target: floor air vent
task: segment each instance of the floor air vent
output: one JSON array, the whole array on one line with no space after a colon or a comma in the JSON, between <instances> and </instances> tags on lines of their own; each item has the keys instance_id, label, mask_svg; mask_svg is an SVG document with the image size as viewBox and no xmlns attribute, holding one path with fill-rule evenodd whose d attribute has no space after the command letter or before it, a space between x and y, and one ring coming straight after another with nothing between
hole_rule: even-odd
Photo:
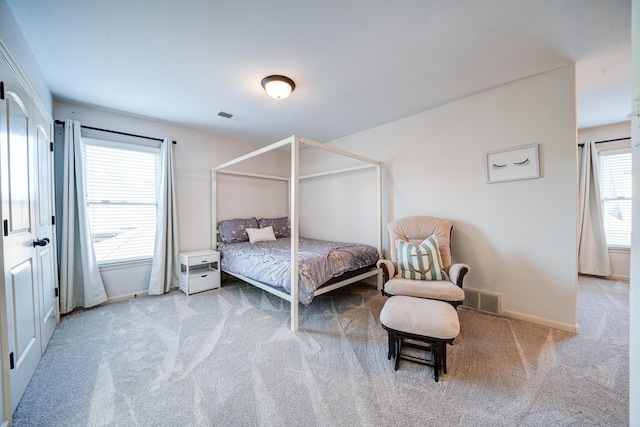
<instances>
[{"instance_id":1,"label":"floor air vent","mask_svg":"<svg viewBox=\"0 0 640 427\"><path fill-rule=\"evenodd\" d=\"M485 312L496 314L501 314L502 308L502 295L495 293L466 288L465 289L465 300L464 298L463 306Z\"/></svg>"}]
</instances>

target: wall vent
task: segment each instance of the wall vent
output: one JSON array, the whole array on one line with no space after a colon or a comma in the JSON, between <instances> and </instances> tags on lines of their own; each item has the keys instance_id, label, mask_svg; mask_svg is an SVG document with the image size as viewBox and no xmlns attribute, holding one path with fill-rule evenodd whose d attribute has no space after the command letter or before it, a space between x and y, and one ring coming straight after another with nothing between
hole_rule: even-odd
<instances>
[{"instance_id":1,"label":"wall vent","mask_svg":"<svg viewBox=\"0 0 640 427\"><path fill-rule=\"evenodd\" d=\"M463 304L463 306L481 311L500 315L502 311L502 296L501 294L467 288L465 288L465 298Z\"/></svg>"},{"instance_id":2,"label":"wall vent","mask_svg":"<svg viewBox=\"0 0 640 427\"><path fill-rule=\"evenodd\" d=\"M248 122L249 118L241 116L231 113L223 111L220 111L216 114L220 117L221 117L233 120L239 122L243 123Z\"/></svg>"}]
</instances>

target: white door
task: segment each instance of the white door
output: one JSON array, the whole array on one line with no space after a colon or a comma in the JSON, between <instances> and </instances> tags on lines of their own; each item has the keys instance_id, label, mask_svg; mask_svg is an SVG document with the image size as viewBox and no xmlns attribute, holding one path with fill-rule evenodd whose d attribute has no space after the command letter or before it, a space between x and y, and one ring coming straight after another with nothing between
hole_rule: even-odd
<instances>
[{"instance_id":1,"label":"white door","mask_svg":"<svg viewBox=\"0 0 640 427\"><path fill-rule=\"evenodd\" d=\"M33 114L32 133L34 137L38 160L37 165L37 183L36 187L37 195L36 236L39 241L36 247L37 270L39 273L38 282L40 286L39 295L39 316L41 335L41 351L44 352L59 320L59 314L57 269L54 221L53 176L53 153L51 139L51 129L44 120L40 118L38 114Z\"/></svg>"},{"instance_id":2,"label":"white door","mask_svg":"<svg viewBox=\"0 0 640 427\"><path fill-rule=\"evenodd\" d=\"M6 315L10 369L11 412L14 411L40 359L41 352L38 291L38 278L41 273L38 269L38 254L33 242L38 238L36 233L35 160L36 160L35 139L30 137L30 116L28 107L31 103L29 95L3 60L0 64L1 75L4 85L4 99L0 100L0 156L2 207L2 220L4 268L4 294L6 306Z\"/></svg>"},{"instance_id":3,"label":"white door","mask_svg":"<svg viewBox=\"0 0 640 427\"><path fill-rule=\"evenodd\" d=\"M10 396L9 383L9 373L8 366L5 366L5 361L8 361L6 329L6 320L4 306L4 286L0 286L0 425L4 426L9 424L11 420L11 413L10 400L7 396ZM0 261L0 283L4 278L3 269L4 265ZM0 259L2 259L2 248L0 244Z\"/></svg>"}]
</instances>

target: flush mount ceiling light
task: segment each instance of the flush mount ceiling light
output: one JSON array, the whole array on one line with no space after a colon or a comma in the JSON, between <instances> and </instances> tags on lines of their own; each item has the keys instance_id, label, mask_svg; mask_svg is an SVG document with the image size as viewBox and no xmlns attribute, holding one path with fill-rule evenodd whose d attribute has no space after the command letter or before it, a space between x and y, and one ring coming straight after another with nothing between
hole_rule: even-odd
<instances>
[{"instance_id":1,"label":"flush mount ceiling light","mask_svg":"<svg viewBox=\"0 0 640 427\"><path fill-rule=\"evenodd\" d=\"M288 97L295 88L295 83L289 78L285 76L277 75L272 75L264 78L261 83L262 87L264 88L268 95L275 99L284 99Z\"/></svg>"}]
</instances>

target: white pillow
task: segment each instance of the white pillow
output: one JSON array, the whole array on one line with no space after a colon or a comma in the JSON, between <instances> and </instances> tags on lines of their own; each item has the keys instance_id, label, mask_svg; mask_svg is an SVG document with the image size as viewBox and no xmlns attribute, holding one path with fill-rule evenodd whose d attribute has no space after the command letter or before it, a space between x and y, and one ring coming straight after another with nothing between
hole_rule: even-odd
<instances>
[{"instance_id":1,"label":"white pillow","mask_svg":"<svg viewBox=\"0 0 640 427\"><path fill-rule=\"evenodd\" d=\"M272 225L264 228L247 228L246 231L249 237L250 243L254 243L264 241L272 241L276 240Z\"/></svg>"}]
</instances>

